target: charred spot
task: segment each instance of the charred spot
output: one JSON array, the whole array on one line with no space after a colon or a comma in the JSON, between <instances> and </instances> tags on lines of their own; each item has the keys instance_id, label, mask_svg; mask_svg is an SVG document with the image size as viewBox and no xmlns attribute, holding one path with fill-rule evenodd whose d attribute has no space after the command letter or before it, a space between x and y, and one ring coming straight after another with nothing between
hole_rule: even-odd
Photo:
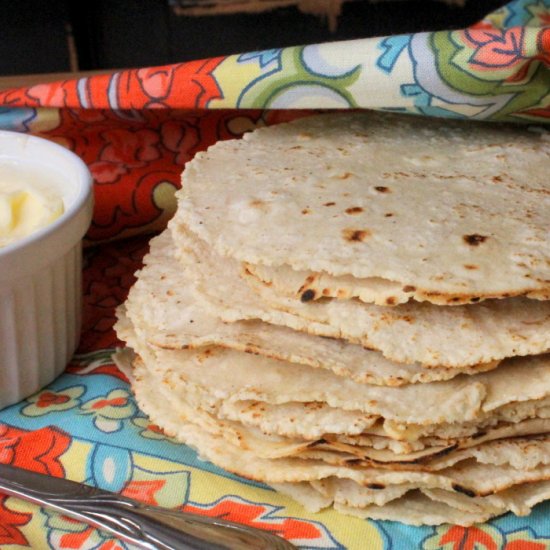
<instances>
[{"instance_id":1,"label":"charred spot","mask_svg":"<svg viewBox=\"0 0 550 550\"><path fill-rule=\"evenodd\" d=\"M382 490L386 488L384 484L378 483L370 483L365 486L369 489L376 490Z\"/></svg>"},{"instance_id":2,"label":"charred spot","mask_svg":"<svg viewBox=\"0 0 550 550\"><path fill-rule=\"evenodd\" d=\"M328 202L323 204L325 205L323 206L328 207L333 206L337 203L333 202Z\"/></svg>"},{"instance_id":3,"label":"charred spot","mask_svg":"<svg viewBox=\"0 0 550 550\"><path fill-rule=\"evenodd\" d=\"M441 457L445 456L449 454L458 448L458 444L454 444L436 453L434 456ZM426 461L431 460L429 459L434 457L432 456L433 457L426 456L428 457L424 457Z\"/></svg>"},{"instance_id":4,"label":"charred spot","mask_svg":"<svg viewBox=\"0 0 550 550\"><path fill-rule=\"evenodd\" d=\"M401 289L405 292L415 292L417 288L411 285L406 285Z\"/></svg>"},{"instance_id":5,"label":"charred spot","mask_svg":"<svg viewBox=\"0 0 550 550\"><path fill-rule=\"evenodd\" d=\"M387 213L385 213L385 217L393 217L394 215L393 213L389 212Z\"/></svg>"},{"instance_id":6,"label":"charred spot","mask_svg":"<svg viewBox=\"0 0 550 550\"><path fill-rule=\"evenodd\" d=\"M456 303L460 301L460 297L454 297L449 300L450 303Z\"/></svg>"},{"instance_id":7,"label":"charred spot","mask_svg":"<svg viewBox=\"0 0 550 550\"><path fill-rule=\"evenodd\" d=\"M313 441L307 445L309 446L307 447L313 447L326 444L327 442L327 440L323 438L320 438L320 439Z\"/></svg>"},{"instance_id":8,"label":"charred spot","mask_svg":"<svg viewBox=\"0 0 550 550\"><path fill-rule=\"evenodd\" d=\"M473 234L469 235L465 235L463 236L463 240L468 244L472 246L477 246L481 243L485 242L488 238L487 236L476 234Z\"/></svg>"},{"instance_id":9,"label":"charred spot","mask_svg":"<svg viewBox=\"0 0 550 550\"><path fill-rule=\"evenodd\" d=\"M454 490L467 496L472 498L476 496L475 492L456 483L453 483L452 486L453 490Z\"/></svg>"},{"instance_id":10,"label":"charred spot","mask_svg":"<svg viewBox=\"0 0 550 550\"><path fill-rule=\"evenodd\" d=\"M374 187L375 190L381 193L390 193L391 191L388 187L384 186L378 186Z\"/></svg>"},{"instance_id":11,"label":"charred spot","mask_svg":"<svg viewBox=\"0 0 550 550\"><path fill-rule=\"evenodd\" d=\"M472 297L470 300L471 303L475 303L480 301L481 298L479 297Z\"/></svg>"},{"instance_id":12,"label":"charred spot","mask_svg":"<svg viewBox=\"0 0 550 550\"><path fill-rule=\"evenodd\" d=\"M302 303L308 302L314 299L316 295L316 293L313 289L309 289L304 292L301 295L300 299Z\"/></svg>"},{"instance_id":13,"label":"charred spot","mask_svg":"<svg viewBox=\"0 0 550 550\"><path fill-rule=\"evenodd\" d=\"M503 181L503 180L502 176L498 175L492 177L492 181L495 183L499 183Z\"/></svg>"},{"instance_id":14,"label":"charred spot","mask_svg":"<svg viewBox=\"0 0 550 550\"><path fill-rule=\"evenodd\" d=\"M350 207L345 210L346 214L353 215L359 214L359 213L363 212L363 208L361 207Z\"/></svg>"},{"instance_id":15,"label":"charred spot","mask_svg":"<svg viewBox=\"0 0 550 550\"><path fill-rule=\"evenodd\" d=\"M464 268L470 270L476 270L480 268L476 265L470 264L464 264Z\"/></svg>"},{"instance_id":16,"label":"charred spot","mask_svg":"<svg viewBox=\"0 0 550 550\"><path fill-rule=\"evenodd\" d=\"M395 305L396 301L396 298L392 296L391 296L387 298L386 299L385 301L387 305Z\"/></svg>"},{"instance_id":17,"label":"charred spot","mask_svg":"<svg viewBox=\"0 0 550 550\"><path fill-rule=\"evenodd\" d=\"M366 230L352 229L343 229L343 235L346 240L352 242L362 242L370 235L370 231Z\"/></svg>"},{"instance_id":18,"label":"charred spot","mask_svg":"<svg viewBox=\"0 0 550 550\"><path fill-rule=\"evenodd\" d=\"M480 431L470 437L472 437L472 439L477 439L485 436L486 434L487 436L487 432L483 431Z\"/></svg>"}]
</instances>

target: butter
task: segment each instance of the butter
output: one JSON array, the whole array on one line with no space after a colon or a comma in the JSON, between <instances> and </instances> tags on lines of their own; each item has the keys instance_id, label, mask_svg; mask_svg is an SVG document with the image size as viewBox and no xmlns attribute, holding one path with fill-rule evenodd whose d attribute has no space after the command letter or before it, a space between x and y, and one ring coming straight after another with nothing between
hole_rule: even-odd
<instances>
[{"instance_id":1,"label":"butter","mask_svg":"<svg viewBox=\"0 0 550 550\"><path fill-rule=\"evenodd\" d=\"M6 180L2 178L0 182L0 247L5 246L38 230L50 224L62 215L64 210L63 202L60 196L48 189L30 181L23 182Z\"/></svg>"}]
</instances>

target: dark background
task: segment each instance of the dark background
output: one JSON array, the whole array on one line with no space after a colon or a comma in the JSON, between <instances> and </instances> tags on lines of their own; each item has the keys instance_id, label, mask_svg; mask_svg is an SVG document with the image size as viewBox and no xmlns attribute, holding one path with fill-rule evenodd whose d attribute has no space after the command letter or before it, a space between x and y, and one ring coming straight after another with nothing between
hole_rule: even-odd
<instances>
[{"instance_id":1,"label":"dark background","mask_svg":"<svg viewBox=\"0 0 550 550\"><path fill-rule=\"evenodd\" d=\"M496 8L505 4L506 0L467 0L465 8L461 8L430 0L414 0L372 3L365 0L345 3L336 32L330 33L326 22L317 17L303 14L295 8L285 8L265 13L192 17L176 16L166 0L89 0L85 1L55 0L0 0L3 15L0 24L0 75L9 75L109 69L157 65L274 47L431 30L454 29L468 26Z\"/></svg>"}]
</instances>

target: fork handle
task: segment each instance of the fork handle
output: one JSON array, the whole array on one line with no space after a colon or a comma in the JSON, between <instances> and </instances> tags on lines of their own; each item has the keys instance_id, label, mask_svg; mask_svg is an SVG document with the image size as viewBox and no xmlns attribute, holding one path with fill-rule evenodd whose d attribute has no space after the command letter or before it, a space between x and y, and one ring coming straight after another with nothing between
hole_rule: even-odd
<instances>
[{"instance_id":1,"label":"fork handle","mask_svg":"<svg viewBox=\"0 0 550 550\"><path fill-rule=\"evenodd\" d=\"M268 532L228 521L145 505L123 496L71 481L52 477L0 464L0 492L8 494L57 511L107 532L142 549L149 550L287 550L296 549L293 545L281 538Z\"/></svg>"}]
</instances>

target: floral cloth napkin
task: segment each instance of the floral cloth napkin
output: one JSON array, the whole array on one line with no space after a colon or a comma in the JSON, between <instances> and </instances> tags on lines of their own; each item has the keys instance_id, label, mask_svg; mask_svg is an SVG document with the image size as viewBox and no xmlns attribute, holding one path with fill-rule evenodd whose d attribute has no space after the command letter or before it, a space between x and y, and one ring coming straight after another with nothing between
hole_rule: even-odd
<instances>
[{"instance_id":1,"label":"floral cloth napkin","mask_svg":"<svg viewBox=\"0 0 550 550\"><path fill-rule=\"evenodd\" d=\"M0 92L0 127L42 136L67 146L87 162L95 179L95 214L87 239L84 274L84 326L79 350L63 376L35 395L0 412L0 461L31 470L84 482L146 502L233 520L272 531L307 549L541 550L550 548L550 504L540 504L528 518L508 516L468 529L451 526L413 528L394 522L364 521L327 511L314 515L263 485L233 476L198 458L194 452L165 435L138 410L125 376L112 364L111 353L119 343L113 330L115 306L124 300L147 246L148 235L164 227L175 209L174 196L185 162L217 140L234 138L259 125L274 124L322 109L372 108L437 116L543 124L550 120L550 0L515 0L466 30L414 34L268 50L167 66L132 70ZM7 550L30 548L126 550L129 546L90 527L10 497L0 496L0 547Z\"/></svg>"}]
</instances>

